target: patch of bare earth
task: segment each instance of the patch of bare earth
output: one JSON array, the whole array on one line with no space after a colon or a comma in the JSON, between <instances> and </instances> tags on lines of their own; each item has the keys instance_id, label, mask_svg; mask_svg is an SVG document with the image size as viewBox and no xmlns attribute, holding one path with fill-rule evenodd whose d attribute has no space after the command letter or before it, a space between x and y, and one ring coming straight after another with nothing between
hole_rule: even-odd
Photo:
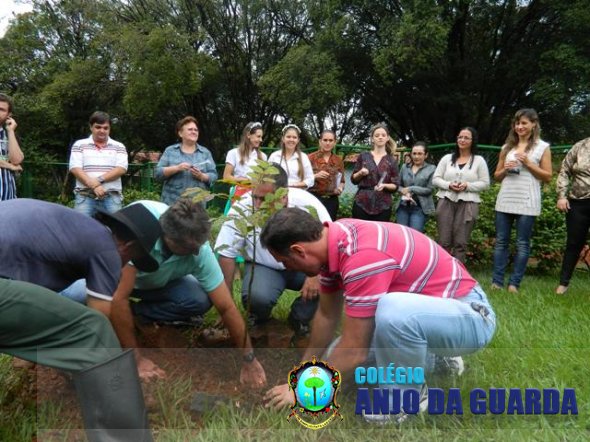
<instances>
[{"instance_id":1,"label":"patch of bare earth","mask_svg":"<svg viewBox=\"0 0 590 442\"><path fill-rule=\"evenodd\" d=\"M265 369L268 386L260 390L250 390L240 386L239 377L241 362L241 353L233 346L226 329L194 329L155 325L147 325L139 326L139 338L144 354L166 371L166 379L143 384L144 394L152 422L165 422L165 416L158 416L163 413L162 394L158 393L167 382L172 388L176 379L190 379L192 392L190 398L174 406L181 406L191 417L196 426L202 426L201 414L191 411L191 402L199 409L199 398L206 400L204 406L201 400L200 408L210 407L210 398L220 397L236 406L256 407L263 404L262 397L268 387L286 382L288 373L298 361L306 342L298 341L293 349L291 339L293 334L287 325L278 321L272 320L263 326L250 331L257 358ZM37 403L61 403L60 419L65 423L60 428L83 428L75 391L72 384L67 377L50 368L38 366L36 373L37 382L36 387ZM78 439L72 433L73 441Z\"/></svg>"}]
</instances>

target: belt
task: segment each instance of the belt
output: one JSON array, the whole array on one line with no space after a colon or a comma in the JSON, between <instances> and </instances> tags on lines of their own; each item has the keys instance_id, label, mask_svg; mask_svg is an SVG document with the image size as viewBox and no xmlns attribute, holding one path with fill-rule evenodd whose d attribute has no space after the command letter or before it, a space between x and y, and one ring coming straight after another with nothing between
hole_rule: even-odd
<instances>
[{"instance_id":1,"label":"belt","mask_svg":"<svg viewBox=\"0 0 590 442\"><path fill-rule=\"evenodd\" d=\"M99 198L98 197L92 189L78 189L74 192L83 196L95 198ZM117 196L121 194L121 192L115 190L105 191L105 196L108 195L117 195Z\"/></svg>"},{"instance_id":2,"label":"belt","mask_svg":"<svg viewBox=\"0 0 590 442\"><path fill-rule=\"evenodd\" d=\"M333 198L339 196L335 194L327 195L323 195L313 194L318 198L325 199Z\"/></svg>"}]
</instances>

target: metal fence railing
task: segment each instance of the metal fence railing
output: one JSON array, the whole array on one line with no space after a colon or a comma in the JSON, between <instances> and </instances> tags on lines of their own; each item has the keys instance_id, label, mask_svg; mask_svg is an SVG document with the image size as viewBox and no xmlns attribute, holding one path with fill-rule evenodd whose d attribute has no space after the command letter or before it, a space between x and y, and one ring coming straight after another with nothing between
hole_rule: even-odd
<instances>
[{"instance_id":1,"label":"metal fence railing","mask_svg":"<svg viewBox=\"0 0 590 442\"><path fill-rule=\"evenodd\" d=\"M41 163L25 162L23 166L23 171L18 180L18 193L19 197L44 199L49 200L68 200L72 198L73 185L75 181L72 175L68 173L68 163L54 162ZM154 179L155 162L130 163L128 170L123 179L124 188L132 187L140 191L159 191L160 185ZM496 167L501 146L487 145L479 145L479 154L484 157L492 175ZM444 155L453 151L455 143L429 145L429 162L436 164ZM346 145L338 144L335 151L344 158L353 159L353 154L371 149L369 145ZM558 171L561 161L572 145L560 145L551 147L554 170L554 174ZM398 149L399 161L403 161L404 154L410 151L407 147ZM225 164L221 163L217 165L218 175L222 177ZM223 192L227 186L222 183L217 183L214 189ZM315 151L318 147L312 147L303 150L308 153ZM275 149L264 147L263 151L270 153ZM346 168L352 168L353 162L346 162Z\"/></svg>"}]
</instances>

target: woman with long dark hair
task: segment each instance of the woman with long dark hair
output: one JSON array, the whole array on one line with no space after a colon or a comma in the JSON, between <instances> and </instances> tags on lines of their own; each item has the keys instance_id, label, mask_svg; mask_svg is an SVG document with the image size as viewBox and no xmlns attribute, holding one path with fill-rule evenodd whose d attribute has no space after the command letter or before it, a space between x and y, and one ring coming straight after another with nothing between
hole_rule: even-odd
<instances>
[{"instance_id":1,"label":"woman with long dark hair","mask_svg":"<svg viewBox=\"0 0 590 442\"><path fill-rule=\"evenodd\" d=\"M440 245L465 264L467 248L473 228L479 214L480 193L489 187L490 181L488 167L484 158L476 154L478 137L477 132L473 127L463 127L458 134L454 152L443 157L438 164L433 177L433 185L439 189L437 193L438 201L436 211L439 240Z\"/></svg>"},{"instance_id":2,"label":"woman with long dark hair","mask_svg":"<svg viewBox=\"0 0 590 442\"><path fill-rule=\"evenodd\" d=\"M413 144L410 154L410 162L401 166L400 173L400 186L399 191L402 195L396 212L396 222L413 228L421 232L423 232L427 217L435 212L435 208L432 195L433 191L433 187L432 180L436 167L432 164L426 162L428 155L428 149L426 143L419 141Z\"/></svg>"}]
</instances>

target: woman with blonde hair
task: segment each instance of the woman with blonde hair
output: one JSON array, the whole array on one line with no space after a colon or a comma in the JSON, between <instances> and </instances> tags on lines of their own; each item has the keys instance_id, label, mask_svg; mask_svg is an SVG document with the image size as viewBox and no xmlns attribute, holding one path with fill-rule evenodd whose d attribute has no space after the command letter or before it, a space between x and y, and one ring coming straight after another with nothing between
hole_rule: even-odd
<instances>
[{"instance_id":1,"label":"woman with blonde hair","mask_svg":"<svg viewBox=\"0 0 590 442\"><path fill-rule=\"evenodd\" d=\"M508 291L517 293L526 269L530 252L530 243L535 219L541 213L541 182L550 182L552 174L551 154L548 143L539 138L541 129L537 112L533 109L521 109L515 113L505 144L499 155L499 160L494 175L495 179L501 182L501 187L496 200L496 242L494 252L492 287L497 290L504 286L504 276L510 255L509 245L512 226L515 225L516 233L516 247L513 265L513 271L508 282Z\"/></svg>"},{"instance_id":2,"label":"woman with blonde hair","mask_svg":"<svg viewBox=\"0 0 590 442\"><path fill-rule=\"evenodd\" d=\"M381 122L371 127L370 134L372 148L371 152L362 152L358 157L351 178L351 182L359 187L355 195L352 210L352 218L376 221L391 221L393 195L399 187L399 172L398 163L394 156L397 145L391 138L387 126Z\"/></svg>"},{"instance_id":3,"label":"woman with blonde hair","mask_svg":"<svg viewBox=\"0 0 590 442\"><path fill-rule=\"evenodd\" d=\"M301 151L300 144L300 137L301 131L297 125L293 124L288 124L282 130L282 136L280 145L280 149L272 153L269 157L268 161L280 164L287 173L289 187L293 187L306 189L314 186L314 175L312 166L307 155Z\"/></svg>"}]
</instances>

